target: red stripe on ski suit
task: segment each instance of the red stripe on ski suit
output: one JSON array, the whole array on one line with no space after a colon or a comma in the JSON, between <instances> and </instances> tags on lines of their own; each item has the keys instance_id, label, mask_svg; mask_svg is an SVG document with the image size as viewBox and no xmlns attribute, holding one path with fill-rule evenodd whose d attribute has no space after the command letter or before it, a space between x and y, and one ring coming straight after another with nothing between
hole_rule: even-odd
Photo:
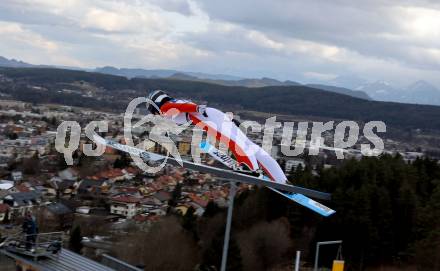
<instances>
[{"instance_id":1,"label":"red stripe on ski suit","mask_svg":"<svg viewBox=\"0 0 440 271\"><path fill-rule=\"evenodd\" d=\"M239 163L245 164L251 170L256 170L251 161L240 146L228 136L221 133L193 115L194 114L187 114L193 123L195 125L204 130L211 136L215 137L219 141L227 145L234 155ZM177 113L196 113L198 105L193 103L187 102L183 103L167 102L160 107L160 109L165 115L170 116ZM178 110L175 112L172 110L174 109Z\"/></svg>"},{"instance_id":2,"label":"red stripe on ski suit","mask_svg":"<svg viewBox=\"0 0 440 271\"><path fill-rule=\"evenodd\" d=\"M161 106L160 109L162 112L164 114L168 116L177 113L193 113L197 112L197 105L193 103L188 103L190 102L184 103L167 102ZM170 109L176 109L179 111L174 111Z\"/></svg>"}]
</instances>

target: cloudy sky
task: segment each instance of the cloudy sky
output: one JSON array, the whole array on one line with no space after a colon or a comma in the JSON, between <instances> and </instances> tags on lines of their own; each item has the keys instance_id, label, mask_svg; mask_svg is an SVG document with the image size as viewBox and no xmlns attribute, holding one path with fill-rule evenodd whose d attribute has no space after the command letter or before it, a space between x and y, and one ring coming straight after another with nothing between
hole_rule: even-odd
<instances>
[{"instance_id":1,"label":"cloudy sky","mask_svg":"<svg viewBox=\"0 0 440 271\"><path fill-rule=\"evenodd\" d=\"M247 77L260 77L264 76L302 81L330 80L338 76L358 76L371 80L383 80L403 85L422 78L440 87L440 5L438 1L416 0L387 1L383 0L354 1L350 0L319 1L315 0L204 0L40 0L0 0L0 55L36 64L46 64L87 67L88 68L107 65L153 69L172 69L229 74Z\"/></svg>"}]
</instances>

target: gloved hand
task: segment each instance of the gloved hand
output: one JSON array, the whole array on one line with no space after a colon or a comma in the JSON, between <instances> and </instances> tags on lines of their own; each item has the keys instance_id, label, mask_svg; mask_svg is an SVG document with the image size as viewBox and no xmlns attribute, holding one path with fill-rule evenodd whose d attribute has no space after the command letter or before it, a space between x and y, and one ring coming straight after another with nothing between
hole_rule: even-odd
<instances>
[{"instance_id":1,"label":"gloved hand","mask_svg":"<svg viewBox=\"0 0 440 271\"><path fill-rule=\"evenodd\" d=\"M197 108L197 112L201 114L205 117L209 117L208 116L206 112L206 105L198 105Z\"/></svg>"}]
</instances>

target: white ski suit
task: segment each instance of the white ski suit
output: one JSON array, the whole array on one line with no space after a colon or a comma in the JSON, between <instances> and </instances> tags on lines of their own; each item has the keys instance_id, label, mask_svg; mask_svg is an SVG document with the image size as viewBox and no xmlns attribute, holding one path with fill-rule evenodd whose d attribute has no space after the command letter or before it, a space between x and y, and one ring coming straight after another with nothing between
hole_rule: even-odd
<instances>
[{"instance_id":1,"label":"white ski suit","mask_svg":"<svg viewBox=\"0 0 440 271\"><path fill-rule=\"evenodd\" d=\"M287 179L283 171L275 159L270 156L266 151L249 139L247 137L232 120L228 115L214 108L206 107L203 113L199 113L199 106L191 102L183 100L177 100L173 99L160 106L161 111L164 116L171 119L177 123L182 124L190 121L196 126L206 131L209 136L226 145L233 154L238 162L253 171L261 169L275 182L286 183Z\"/></svg>"}]
</instances>

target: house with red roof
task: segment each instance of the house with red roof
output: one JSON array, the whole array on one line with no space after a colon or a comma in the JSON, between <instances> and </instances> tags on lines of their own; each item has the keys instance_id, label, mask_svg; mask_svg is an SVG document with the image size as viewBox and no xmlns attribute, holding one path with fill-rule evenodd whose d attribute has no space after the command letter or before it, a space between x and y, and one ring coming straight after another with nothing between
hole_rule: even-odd
<instances>
[{"instance_id":1,"label":"house with red roof","mask_svg":"<svg viewBox=\"0 0 440 271\"><path fill-rule=\"evenodd\" d=\"M203 208L207 208L206 207L208 203L209 202L196 195L191 193L187 196L191 199L191 201L195 203L199 206Z\"/></svg>"},{"instance_id":2,"label":"house with red roof","mask_svg":"<svg viewBox=\"0 0 440 271\"><path fill-rule=\"evenodd\" d=\"M113 168L99 173L99 177L103 179L107 179L113 181L120 181L125 179L125 174L122 169L117 168Z\"/></svg>"},{"instance_id":3,"label":"house with red roof","mask_svg":"<svg viewBox=\"0 0 440 271\"><path fill-rule=\"evenodd\" d=\"M16 185L16 190L17 188L18 192L29 192L31 191L30 186L29 188L26 184L22 183L23 184Z\"/></svg>"}]
</instances>

